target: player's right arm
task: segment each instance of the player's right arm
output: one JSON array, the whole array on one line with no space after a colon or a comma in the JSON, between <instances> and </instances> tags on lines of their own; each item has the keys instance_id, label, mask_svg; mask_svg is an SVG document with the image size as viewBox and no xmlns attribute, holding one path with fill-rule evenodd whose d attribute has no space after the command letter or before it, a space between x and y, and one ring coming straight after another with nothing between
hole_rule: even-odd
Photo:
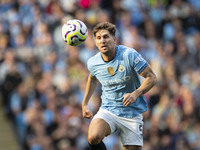
<instances>
[{"instance_id":1,"label":"player's right arm","mask_svg":"<svg viewBox=\"0 0 200 150\"><path fill-rule=\"evenodd\" d=\"M92 118L93 116L92 111L91 113L88 107L88 104L89 100L91 97L98 84L98 81L96 77L94 77L90 74L89 74L87 82L86 89L84 97L82 104L82 113L83 117L88 118Z\"/></svg>"}]
</instances>

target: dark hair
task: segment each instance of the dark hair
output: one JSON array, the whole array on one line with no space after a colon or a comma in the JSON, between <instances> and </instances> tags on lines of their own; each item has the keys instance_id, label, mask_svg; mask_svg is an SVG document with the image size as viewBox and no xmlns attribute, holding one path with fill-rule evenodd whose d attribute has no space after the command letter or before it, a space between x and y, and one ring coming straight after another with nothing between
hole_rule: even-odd
<instances>
[{"instance_id":1,"label":"dark hair","mask_svg":"<svg viewBox=\"0 0 200 150\"><path fill-rule=\"evenodd\" d=\"M113 36L115 36L116 28L117 27L113 24L108 22L102 22L104 23L100 23L96 25L93 31L93 34L96 38L96 33L100 30L105 30L109 31L109 33Z\"/></svg>"}]
</instances>

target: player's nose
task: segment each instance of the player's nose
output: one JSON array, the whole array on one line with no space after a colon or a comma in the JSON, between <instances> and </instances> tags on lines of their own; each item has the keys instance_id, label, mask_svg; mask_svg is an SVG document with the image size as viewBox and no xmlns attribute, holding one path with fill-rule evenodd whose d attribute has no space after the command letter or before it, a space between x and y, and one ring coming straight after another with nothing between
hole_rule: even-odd
<instances>
[{"instance_id":1,"label":"player's nose","mask_svg":"<svg viewBox=\"0 0 200 150\"><path fill-rule=\"evenodd\" d=\"M105 43L105 39L103 38L101 38L100 43Z\"/></svg>"}]
</instances>

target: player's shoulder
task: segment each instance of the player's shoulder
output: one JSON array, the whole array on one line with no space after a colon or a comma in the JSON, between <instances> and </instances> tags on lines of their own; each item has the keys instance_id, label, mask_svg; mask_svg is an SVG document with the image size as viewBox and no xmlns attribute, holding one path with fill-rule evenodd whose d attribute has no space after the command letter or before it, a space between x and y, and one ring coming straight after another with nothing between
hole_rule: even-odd
<instances>
[{"instance_id":1,"label":"player's shoulder","mask_svg":"<svg viewBox=\"0 0 200 150\"><path fill-rule=\"evenodd\" d=\"M88 59L88 63L92 63L91 62L93 63L100 59L101 59L101 55L99 51L98 53Z\"/></svg>"},{"instance_id":2,"label":"player's shoulder","mask_svg":"<svg viewBox=\"0 0 200 150\"><path fill-rule=\"evenodd\" d=\"M128 47L123 45L119 45L117 46L118 48L119 53L120 52L125 56L129 56L131 54L137 53L137 51L133 48Z\"/></svg>"},{"instance_id":3,"label":"player's shoulder","mask_svg":"<svg viewBox=\"0 0 200 150\"><path fill-rule=\"evenodd\" d=\"M101 60L101 55L99 51L98 53L88 59L87 64L89 66L95 65L95 64Z\"/></svg>"}]
</instances>

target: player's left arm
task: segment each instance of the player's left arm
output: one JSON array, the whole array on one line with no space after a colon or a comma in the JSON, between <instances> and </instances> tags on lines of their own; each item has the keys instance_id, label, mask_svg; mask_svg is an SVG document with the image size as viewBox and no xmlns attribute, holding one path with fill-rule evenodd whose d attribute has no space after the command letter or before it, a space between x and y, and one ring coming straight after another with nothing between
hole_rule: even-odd
<instances>
[{"instance_id":1,"label":"player's left arm","mask_svg":"<svg viewBox=\"0 0 200 150\"><path fill-rule=\"evenodd\" d=\"M140 96L144 94L150 90L157 82L157 79L155 74L149 65L140 73L141 76L145 78L145 79L142 83L140 87L131 93L128 93L124 95L123 103L125 107L126 106L127 106L134 102L135 102L136 99Z\"/></svg>"},{"instance_id":2,"label":"player's left arm","mask_svg":"<svg viewBox=\"0 0 200 150\"><path fill-rule=\"evenodd\" d=\"M141 76L145 78L145 79L141 85L136 91L137 93L138 91L138 96L136 97L138 97L144 94L150 90L157 82L157 78L155 74L149 65L140 73Z\"/></svg>"}]
</instances>

